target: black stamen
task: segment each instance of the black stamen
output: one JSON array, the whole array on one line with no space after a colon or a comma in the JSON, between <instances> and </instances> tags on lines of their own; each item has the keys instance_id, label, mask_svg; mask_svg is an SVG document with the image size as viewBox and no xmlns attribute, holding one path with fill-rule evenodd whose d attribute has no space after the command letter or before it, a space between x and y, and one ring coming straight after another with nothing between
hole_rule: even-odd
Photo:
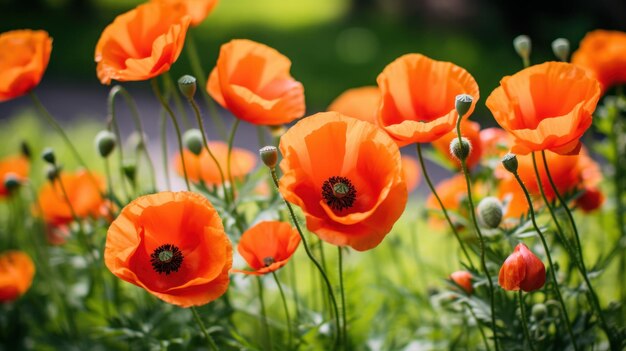
<instances>
[{"instance_id":1,"label":"black stamen","mask_svg":"<svg viewBox=\"0 0 626 351\"><path fill-rule=\"evenodd\" d=\"M356 198L356 190L349 179L344 177L334 176L324 182L322 186L322 195L328 206L335 210L340 211L344 209L352 207Z\"/></svg>"},{"instance_id":2,"label":"black stamen","mask_svg":"<svg viewBox=\"0 0 626 351\"><path fill-rule=\"evenodd\" d=\"M160 246L150 255L151 259L150 261L155 272L160 274L164 273L168 275L172 272L177 272L182 264L184 256L178 247L170 244L165 244Z\"/></svg>"}]
</instances>

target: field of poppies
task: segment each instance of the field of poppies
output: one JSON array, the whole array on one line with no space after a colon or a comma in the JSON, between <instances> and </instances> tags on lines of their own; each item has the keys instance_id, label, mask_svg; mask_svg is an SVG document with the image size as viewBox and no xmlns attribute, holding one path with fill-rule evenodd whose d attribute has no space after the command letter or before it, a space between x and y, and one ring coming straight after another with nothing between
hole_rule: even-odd
<instances>
[{"instance_id":1,"label":"field of poppies","mask_svg":"<svg viewBox=\"0 0 626 351\"><path fill-rule=\"evenodd\" d=\"M217 61L205 66L190 34L216 8L217 0L152 0L120 14L103 30L95 46L96 75L102 85L109 87L107 119L64 125L39 98L38 88L51 59L52 37L43 29L17 29L0 33L0 102L29 98L33 111L0 122L0 349L181 350L622 350L626 347L626 144L626 33L599 29L589 32L572 51L566 38L552 41L553 61L533 63L531 38L523 35L511 39L521 67L491 91L481 91L472 73L457 64L414 52L399 56L378 73L376 85L355 87L337 96L325 111L310 114L305 106L305 85L290 73L293 62L286 55L261 42L236 37L220 46ZM147 119L124 84L141 81L150 88L161 113ZM245 125L257 128L257 151L238 146L235 137ZM482 128L472 114L483 103L499 127ZM189 74L174 78L170 70L182 56L191 62ZM453 174L446 179L432 175L433 164ZM159 124L159 135L146 134L146 123ZM429 190L427 198L415 192L419 184Z\"/></svg>"}]
</instances>

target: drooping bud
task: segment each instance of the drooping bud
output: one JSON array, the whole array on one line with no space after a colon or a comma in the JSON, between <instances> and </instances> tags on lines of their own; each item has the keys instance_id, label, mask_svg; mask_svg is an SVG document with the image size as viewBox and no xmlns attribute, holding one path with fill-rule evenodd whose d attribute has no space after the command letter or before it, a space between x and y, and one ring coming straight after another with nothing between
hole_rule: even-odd
<instances>
[{"instance_id":1,"label":"drooping bud","mask_svg":"<svg viewBox=\"0 0 626 351\"><path fill-rule=\"evenodd\" d=\"M507 153L502 159L502 163L505 169L514 174L516 174L518 169L518 162L517 157L515 154L511 153Z\"/></svg>"},{"instance_id":2,"label":"drooping bud","mask_svg":"<svg viewBox=\"0 0 626 351\"><path fill-rule=\"evenodd\" d=\"M498 281L500 286L504 289L510 291L515 291L522 290L528 292L540 289L544 285L546 277L545 267L541 260L536 256L522 243L516 246L513 252L505 261L501 267Z\"/></svg>"},{"instance_id":3,"label":"drooping bud","mask_svg":"<svg viewBox=\"0 0 626 351\"><path fill-rule=\"evenodd\" d=\"M458 137L455 137L450 144L450 153L459 160L466 160L471 152L471 144L467 138L462 137L460 142Z\"/></svg>"},{"instance_id":4,"label":"drooping bud","mask_svg":"<svg viewBox=\"0 0 626 351\"><path fill-rule=\"evenodd\" d=\"M265 146L259 150L259 153L262 160L265 165L270 168L274 168L276 166L278 159L278 155L277 148L273 146Z\"/></svg>"},{"instance_id":5,"label":"drooping bud","mask_svg":"<svg viewBox=\"0 0 626 351\"><path fill-rule=\"evenodd\" d=\"M103 130L98 132L95 138L95 144L96 148L101 156L101 157L105 158L109 156L116 146L116 142L115 135L111 132L107 130Z\"/></svg>"},{"instance_id":6,"label":"drooping bud","mask_svg":"<svg viewBox=\"0 0 626 351\"><path fill-rule=\"evenodd\" d=\"M517 53L524 61L526 66L529 61L531 50L531 39L526 35L520 35L513 39L513 45Z\"/></svg>"},{"instance_id":7,"label":"drooping bud","mask_svg":"<svg viewBox=\"0 0 626 351\"><path fill-rule=\"evenodd\" d=\"M46 177L50 182L54 182L54 181L59 175L60 169L54 165L48 165L45 172L46 172Z\"/></svg>"},{"instance_id":8,"label":"drooping bud","mask_svg":"<svg viewBox=\"0 0 626 351\"><path fill-rule=\"evenodd\" d=\"M22 141L20 144L21 151L22 155L28 159L30 159L32 154L31 151L29 144L25 141Z\"/></svg>"},{"instance_id":9,"label":"drooping bud","mask_svg":"<svg viewBox=\"0 0 626 351\"><path fill-rule=\"evenodd\" d=\"M473 98L471 95L465 94L461 94L456 96L455 101L455 108L459 116L459 117L463 117L469 111L471 107L473 102Z\"/></svg>"},{"instance_id":10,"label":"drooping bud","mask_svg":"<svg viewBox=\"0 0 626 351\"><path fill-rule=\"evenodd\" d=\"M503 214L503 208L502 204L498 198L494 197L487 197L482 199L478 205L477 208L478 217L483 224L488 228L497 228L500 224L502 220Z\"/></svg>"},{"instance_id":11,"label":"drooping bud","mask_svg":"<svg viewBox=\"0 0 626 351\"><path fill-rule=\"evenodd\" d=\"M133 131L129 136L126 141L126 146L127 144L129 148L133 150L144 150L146 146L145 143L147 143L147 137L144 133L143 135L137 131Z\"/></svg>"},{"instance_id":12,"label":"drooping bud","mask_svg":"<svg viewBox=\"0 0 626 351\"><path fill-rule=\"evenodd\" d=\"M183 142L186 148L194 154L199 156L202 151L203 145L203 141L202 132L198 129L189 129L184 133L183 138Z\"/></svg>"},{"instance_id":13,"label":"drooping bud","mask_svg":"<svg viewBox=\"0 0 626 351\"><path fill-rule=\"evenodd\" d=\"M473 292L472 277L471 273L470 273L466 271L455 271L457 272L454 272L450 275L450 279L453 281L463 289L467 294L471 294Z\"/></svg>"},{"instance_id":14,"label":"drooping bud","mask_svg":"<svg viewBox=\"0 0 626 351\"><path fill-rule=\"evenodd\" d=\"M193 99L194 96L197 88L196 78L190 75L184 75L178 79L178 86L181 93L188 99Z\"/></svg>"},{"instance_id":15,"label":"drooping bud","mask_svg":"<svg viewBox=\"0 0 626 351\"><path fill-rule=\"evenodd\" d=\"M531 315L537 320L543 320L546 316L548 312L546 305L542 303L538 303L534 305L533 304L531 311Z\"/></svg>"},{"instance_id":16,"label":"drooping bud","mask_svg":"<svg viewBox=\"0 0 626 351\"><path fill-rule=\"evenodd\" d=\"M5 189L7 190L9 194L11 194L20 187L21 183L20 179L16 174L12 173L7 173L4 177L3 181Z\"/></svg>"},{"instance_id":17,"label":"drooping bud","mask_svg":"<svg viewBox=\"0 0 626 351\"><path fill-rule=\"evenodd\" d=\"M55 165L56 163L56 159L54 151L51 147L47 147L43 150L42 155L42 157L44 161L51 165Z\"/></svg>"},{"instance_id":18,"label":"drooping bud","mask_svg":"<svg viewBox=\"0 0 626 351\"><path fill-rule=\"evenodd\" d=\"M551 45L554 55L562 61L566 62L568 59L569 54L570 50L570 44L568 40L564 38L558 38L553 41Z\"/></svg>"},{"instance_id":19,"label":"drooping bud","mask_svg":"<svg viewBox=\"0 0 626 351\"><path fill-rule=\"evenodd\" d=\"M136 177L136 165L134 161L125 159L127 160L122 160L122 164L121 166L123 173L130 182L134 184Z\"/></svg>"}]
</instances>

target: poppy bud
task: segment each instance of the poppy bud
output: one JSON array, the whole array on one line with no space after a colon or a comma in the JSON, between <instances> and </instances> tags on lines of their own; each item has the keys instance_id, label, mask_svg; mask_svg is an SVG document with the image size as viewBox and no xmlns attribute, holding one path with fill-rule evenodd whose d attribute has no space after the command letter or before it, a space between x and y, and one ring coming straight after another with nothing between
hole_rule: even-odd
<instances>
[{"instance_id":1,"label":"poppy bud","mask_svg":"<svg viewBox=\"0 0 626 351\"><path fill-rule=\"evenodd\" d=\"M557 58L558 58L562 61L567 61L570 50L570 44L568 40L563 38L558 38L553 41L551 45L553 52Z\"/></svg>"},{"instance_id":2,"label":"poppy bud","mask_svg":"<svg viewBox=\"0 0 626 351\"><path fill-rule=\"evenodd\" d=\"M25 141L22 141L20 144L21 151L22 155L28 159L30 159L32 154L31 151L29 144Z\"/></svg>"},{"instance_id":3,"label":"poppy bud","mask_svg":"<svg viewBox=\"0 0 626 351\"><path fill-rule=\"evenodd\" d=\"M502 205L499 199L495 197L487 197L480 201L477 207L478 216L481 221L486 227L491 228L497 228L500 224L503 216L503 212Z\"/></svg>"},{"instance_id":4,"label":"poppy bud","mask_svg":"<svg viewBox=\"0 0 626 351\"><path fill-rule=\"evenodd\" d=\"M3 182L4 180L4 186L6 190L7 190L9 194L13 193L16 189L18 189L21 184L21 182L19 178L16 174L12 173L7 173L4 177Z\"/></svg>"},{"instance_id":5,"label":"poppy bud","mask_svg":"<svg viewBox=\"0 0 626 351\"><path fill-rule=\"evenodd\" d=\"M180 91L186 98L191 100L194 96L197 88L196 79L196 78L190 75L184 75L178 79L178 86Z\"/></svg>"},{"instance_id":6,"label":"poppy bud","mask_svg":"<svg viewBox=\"0 0 626 351\"><path fill-rule=\"evenodd\" d=\"M455 101L455 108L460 117L463 117L470 109L472 105L473 99L474 98L470 95L466 94L461 94L456 96Z\"/></svg>"},{"instance_id":7,"label":"poppy bud","mask_svg":"<svg viewBox=\"0 0 626 351\"><path fill-rule=\"evenodd\" d=\"M203 141L202 132L198 129L189 129L184 133L183 138L183 142L186 148L194 154L199 156L203 147Z\"/></svg>"},{"instance_id":8,"label":"poppy bud","mask_svg":"<svg viewBox=\"0 0 626 351\"><path fill-rule=\"evenodd\" d=\"M273 146L265 146L259 150L260 156L263 162L266 166L270 168L274 168L276 166L278 159L278 155L277 148Z\"/></svg>"},{"instance_id":9,"label":"poppy bud","mask_svg":"<svg viewBox=\"0 0 626 351\"><path fill-rule=\"evenodd\" d=\"M121 167L124 174L130 182L134 183L135 182L136 174L136 164L131 160L124 160L122 161L122 165Z\"/></svg>"},{"instance_id":10,"label":"poppy bud","mask_svg":"<svg viewBox=\"0 0 626 351\"><path fill-rule=\"evenodd\" d=\"M531 312L532 316L537 320L541 320L544 319L547 314L548 311L546 305L542 303L538 303L538 304L533 305Z\"/></svg>"},{"instance_id":11,"label":"poppy bud","mask_svg":"<svg viewBox=\"0 0 626 351\"><path fill-rule=\"evenodd\" d=\"M534 255L523 243L519 243L515 248L513 253L506 259L501 268L499 274L499 284L504 290L513 291L522 290L528 292L536 290L540 288L544 285L546 277L545 267L541 260Z\"/></svg>"},{"instance_id":12,"label":"poppy bud","mask_svg":"<svg viewBox=\"0 0 626 351\"><path fill-rule=\"evenodd\" d=\"M54 151L51 147L48 147L43 150L42 155L43 160L52 165L55 165L56 163L56 159Z\"/></svg>"},{"instance_id":13,"label":"poppy bud","mask_svg":"<svg viewBox=\"0 0 626 351\"><path fill-rule=\"evenodd\" d=\"M143 135L136 131L133 131L129 136L126 142L126 143L131 149L136 150L141 150L145 149L145 145L147 137L145 134Z\"/></svg>"},{"instance_id":14,"label":"poppy bud","mask_svg":"<svg viewBox=\"0 0 626 351\"><path fill-rule=\"evenodd\" d=\"M516 155L512 153L507 153L502 159L502 163L505 169L514 174L517 174L518 166L518 161Z\"/></svg>"},{"instance_id":15,"label":"poppy bud","mask_svg":"<svg viewBox=\"0 0 626 351\"><path fill-rule=\"evenodd\" d=\"M590 212L599 208L602 206L605 197L598 187L587 187L583 189L583 194L576 200L576 204L585 212Z\"/></svg>"},{"instance_id":16,"label":"poppy bud","mask_svg":"<svg viewBox=\"0 0 626 351\"><path fill-rule=\"evenodd\" d=\"M526 35L520 35L515 38L514 37L513 44L514 48L517 53L525 62L529 59L531 50L531 39Z\"/></svg>"},{"instance_id":17,"label":"poppy bud","mask_svg":"<svg viewBox=\"0 0 626 351\"><path fill-rule=\"evenodd\" d=\"M105 158L109 156L114 149L116 145L115 135L111 132L107 130L102 130L97 134L95 138L95 142L96 148L101 156L101 157Z\"/></svg>"},{"instance_id":18,"label":"poppy bud","mask_svg":"<svg viewBox=\"0 0 626 351\"><path fill-rule=\"evenodd\" d=\"M54 182L54 180L58 177L60 169L53 165L49 165L46 169L46 177L50 182Z\"/></svg>"},{"instance_id":19,"label":"poppy bud","mask_svg":"<svg viewBox=\"0 0 626 351\"><path fill-rule=\"evenodd\" d=\"M458 137L455 137L450 144L450 153L459 160L466 160L469 155L471 151L471 144L467 138L462 137L460 142Z\"/></svg>"},{"instance_id":20,"label":"poppy bud","mask_svg":"<svg viewBox=\"0 0 626 351\"><path fill-rule=\"evenodd\" d=\"M450 277L451 280L462 288L467 294L471 294L473 291L472 280L471 282L472 277L471 273L470 273L466 271L456 271L451 274Z\"/></svg>"}]
</instances>

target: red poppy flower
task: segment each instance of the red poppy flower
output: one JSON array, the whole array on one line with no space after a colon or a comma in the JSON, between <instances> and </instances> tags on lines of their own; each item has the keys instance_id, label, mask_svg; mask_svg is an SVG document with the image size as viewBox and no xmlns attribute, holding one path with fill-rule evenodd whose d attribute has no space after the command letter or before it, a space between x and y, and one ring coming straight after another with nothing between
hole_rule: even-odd
<instances>
[{"instance_id":1,"label":"red poppy flower","mask_svg":"<svg viewBox=\"0 0 626 351\"><path fill-rule=\"evenodd\" d=\"M513 252L505 261L501 267L499 274L499 285L504 289L510 291L515 291L522 290L527 292L539 289L544 285L546 277L545 267L541 260L534 255L522 242L516 246Z\"/></svg>"},{"instance_id":2,"label":"red poppy flower","mask_svg":"<svg viewBox=\"0 0 626 351\"><path fill-rule=\"evenodd\" d=\"M470 94L473 98L473 102L466 116L471 114L479 97L479 91L478 86L474 79L465 69L448 62L436 61L419 54L407 54L397 59L386 67L377 79L382 98L380 108L378 112L378 124L401 146L417 142L421 143L434 141L452 130L455 126L458 116L455 107L455 99L458 94Z\"/></svg>"},{"instance_id":3,"label":"red poppy flower","mask_svg":"<svg viewBox=\"0 0 626 351\"><path fill-rule=\"evenodd\" d=\"M626 33L618 31L599 30L595 30L586 34L586 35L580 43L579 49L572 54L572 63L588 70L600 83L604 91L614 85L626 83Z\"/></svg>"},{"instance_id":4,"label":"red poppy flower","mask_svg":"<svg viewBox=\"0 0 626 351\"><path fill-rule=\"evenodd\" d=\"M377 125L377 112L380 105L380 92L377 86L365 86L363 87L349 89L341 94L331 103L327 109L327 111L333 111L338 112L346 116L356 118Z\"/></svg>"},{"instance_id":5,"label":"red poppy flower","mask_svg":"<svg viewBox=\"0 0 626 351\"><path fill-rule=\"evenodd\" d=\"M209 201L200 195L190 192L162 192L137 198L125 207L113 222L108 230L104 254L105 263L109 270L119 278L143 288L152 294L169 303L184 307L203 305L218 298L226 292L229 284L229 274L232 264L232 246L224 231L221 219Z\"/></svg>"},{"instance_id":6,"label":"red poppy flower","mask_svg":"<svg viewBox=\"0 0 626 351\"><path fill-rule=\"evenodd\" d=\"M54 185L47 181L39 192L39 201L45 222L49 224L58 226L72 222L72 209L78 218L84 218L91 217L98 218L107 215L107 203L101 195L104 189L104 181L101 176L92 173L91 175L85 171L79 171L74 173L66 172L62 172L59 178L55 179ZM70 209L59 182L63 185L72 208ZM94 185L94 178L100 187L98 188Z\"/></svg>"},{"instance_id":7,"label":"red poppy flower","mask_svg":"<svg viewBox=\"0 0 626 351\"><path fill-rule=\"evenodd\" d=\"M182 5L185 9L186 14L190 16L191 20L190 25L195 27L199 25L213 10L217 4L219 0L151 0L154 2L173 5Z\"/></svg>"},{"instance_id":8,"label":"red poppy flower","mask_svg":"<svg viewBox=\"0 0 626 351\"><path fill-rule=\"evenodd\" d=\"M21 155L15 156L10 156L0 160L0 198L6 197L8 195L8 191L5 187L5 178L9 175L13 175L19 180L24 181L28 176L30 165L29 160L25 157Z\"/></svg>"},{"instance_id":9,"label":"red poppy flower","mask_svg":"<svg viewBox=\"0 0 626 351\"><path fill-rule=\"evenodd\" d=\"M270 273L279 269L287 263L299 245L301 239L297 230L287 223L276 221L265 221L257 224L244 232L240 239L237 249L239 253L254 271L236 270L232 271L236 272L255 275L262 275Z\"/></svg>"},{"instance_id":10,"label":"red poppy flower","mask_svg":"<svg viewBox=\"0 0 626 351\"><path fill-rule=\"evenodd\" d=\"M455 271L457 272L453 272L450 276L450 279L456 283L458 285L468 294L472 294L473 290L472 279L472 274L466 271Z\"/></svg>"},{"instance_id":11,"label":"red poppy flower","mask_svg":"<svg viewBox=\"0 0 626 351\"><path fill-rule=\"evenodd\" d=\"M511 152L524 155L534 151L548 150L561 154L577 154L581 145L579 139L591 124L592 116L600 96L600 86L596 80L588 76L584 69L568 63L558 62L549 62L527 68L511 76L504 77L497 88L489 96L486 103L499 125L515 137Z\"/></svg>"},{"instance_id":12,"label":"red poppy flower","mask_svg":"<svg viewBox=\"0 0 626 351\"><path fill-rule=\"evenodd\" d=\"M305 118L292 127L281 137L280 148L283 158L279 166L284 174L280 181L280 191L286 200L300 207L304 212L308 229L323 240L335 245L343 246L347 245L359 251L367 250L377 246L391 229L404 210L407 199L407 190L398 146L383 131L370 123L347 117L335 112L324 112Z\"/></svg>"},{"instance_id":13,"label":"red poppy flower","mask_svg":"<svg viewBox=\"0 0 626 351\"><path fill-rule=\"evenodd\" d=\"M24 294L30 288L35 272L35 265L29 256L25 253L21 251L8 251L0 254L0 302L10 302L15 300Z\"/></svg>"},{"instance_id":14,"label":"red poppy flower","mask_svg":"<svg viewBox=\"0 0 626 351\"><path fill-rule=\"evenodd\" d=\"M238 39L222 45L216 66L210 74L206 88L210 95L221 105L230 111L235 117L256 125L279 125L288 123L303 116L305 112L304 91L302 84L294 79L290 74L291 61L274 49L262 44L249 40Z\"/></svg>"},{"instance_id":15,"label":"red poppy flower","mask_svg":"<svg viewBox=\"0 0 626 351\"><path fill-rule=\"evenodd\" d=\"M185 164L187 168L187 175L190 181L195 182L203 181L207 184L218 185L222 183L222 179L215 161L211 158L204 147L198 156L187 150L184 151ZM249 174L255 168L257 160L257 155L245 149L233 147L231 151L231 176L235 179L240 179ZM217 160L222 170L224 178L228 177L227 176L228 145L222 142L210 142L209 147ZM180 176L184 176L180 154L176 154L174 160L174 166L176 171Z\"/></svg>"},{"instance_id":16,"label":"red poppy flower","mask_svg":"<svg viewBox=\"0 0 626 351\"><path fill-rule=\"evenodd\" d=\"M108 26L103 31L95 49L95 62L97 62L97 74L102 84L110 84L111 80L124 81L141 81L150 79L168 71L179 56L184 44L186 34L191 18L186 14L183 6L167 5L153 2L149 2L138 6L134 9L119 16Z\"/></svg>"},{"instance_id":17,"label":"red poppy flower","mask_svg":"<svg viewBox=\"0 0 626 351\"><path fill-rule=\"evenodd\" d=\"M471 147L471 151L466 161L467 166L471 169L479 163L482 155L482 145L480 137L480 126L478 123L467 120L461 122L461 135L469 140ZM432 142L433 147L446 157L449 161L459 169L461 166L460 161L450 153L450 143L457 138L456 129L454 129L438 139Z\"/></svg>"},{"instance_id":18,"label":"red poppy flower","mask_svg":"<svg viewBox=\"0 0 626 351\"><path fill-rule=\"evenodd\" d=\"M0 34L0 102L12 99L23 95L29 92L39 84L46 69L48 64L52 48L52 38L49 37L48 33L42 30L14 30Z\"/></svg>"}]
</instances>

